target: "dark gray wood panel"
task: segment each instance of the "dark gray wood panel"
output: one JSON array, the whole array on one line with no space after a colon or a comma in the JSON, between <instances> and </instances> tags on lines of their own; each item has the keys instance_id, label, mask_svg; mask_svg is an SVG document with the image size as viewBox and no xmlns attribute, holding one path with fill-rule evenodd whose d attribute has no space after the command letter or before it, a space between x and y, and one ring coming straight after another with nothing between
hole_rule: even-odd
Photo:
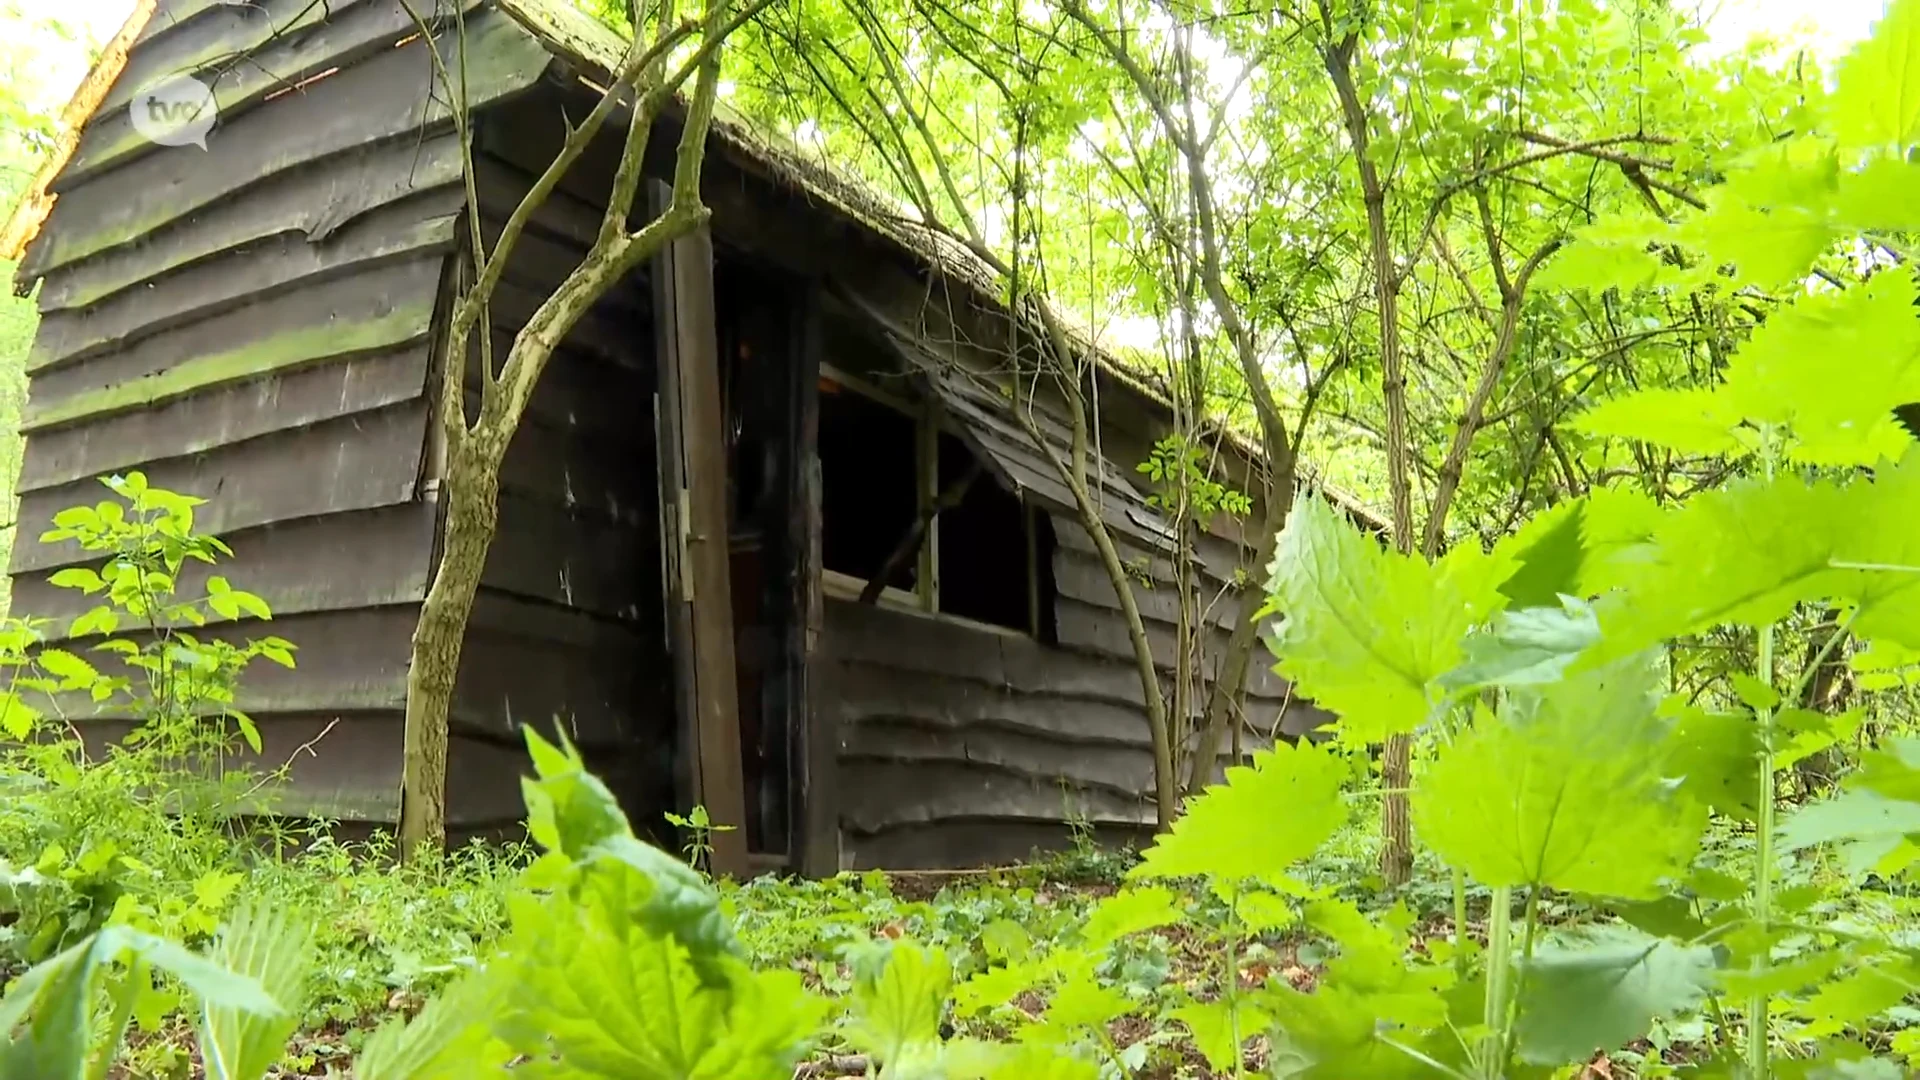
<instances>
[{"instance_id":1,"label":"dark gray wood panel","mask_svg":"<svg viewBox=\"0 0 1920 1080\"><path fill-rule=\"evenodd\" d=\"M1062 745L1144 748L1151 744L1144 713L1139 706L1137 681L1131 701L1119 702L1045 691L1026 690L877 664L820 661L815 670L830 692L822 702L850 724L873 720L896 721L960 732L976 728L991 728L1049 740Z\"/></svg>"},{"instance_id":2,"label":"dark gray wood panel","mask_svg":"<svg viewBox=\"0 0 1920 1080\"><path fill-rule=\"evenodd\" d=\"M116 472L141 463L194 454L280 431L401 403L421 397L427 373L429 344L424 341L397 351L360 356L223 387L148 409L114 415L92 422L38 432L27 443L18 487L24 493Z\"/></svg>"},{"instance_id":3,"label":"dark gray wood panel","mask_svg":"<svg viewBox=\"0 0 1920 1080\"><path fill-rule=\"evenodd\" d=\"M1063 822L1082 818L1096 823L1151 824L1153 809L1144 798L1126 797L1100 788L1074 788L1070 783L972 764L948 762L880 763L855 759L841 761L843 829L858 833L871 833L898 826L955 821Z\"/></svg>"},{"instance_id":4,"label":"dark gray wood panel","mask_svg":"<svg viewBox=\"0 0 1920 1080\"><path fill-rule=\"evenodd\" d=\"M425 442L427 406L422 400L374 412L363 413L216 449L201 455L152 463L142 469L152 485L208 499L197 511L196 528L217 535L282 521L396 504L414 497ZM20 520L45 521L68 506L98 502L100 486L92 479L32 492L20 501ZM72 563L81 555L76 544L25 544L15 547L12 570L16 574Z\"/></svg>"},{"instance_id":5,"label":"dark gray wood panel","mask_svg":"<svg viewBox=\"0 0 1920 1080\"><path fill-rule=\"evenodd\" d=\"M430 255L374 268L169 330L123 350L84 363L42 372L31 379L24 429L28 432L149 407L215 387L252 380L338 358L389 350L424 340L429 332L444 263L442 256Z\"/></svg>"},{"instance_id":6,"label":"dark gray wood panel","mask_svg":"<svg viewBox=\"0 0 1920 1080\"><path fill-rule=\"evenodd\" d=\"M448 119L440 95L431 92L432 71L424 41L383 51L372 59L276 99L271 107L254 109L214 133L205 152L187 147L146 155L62 194L20 271L26 279L130 242L193 211L210 206L284 170L307 165L390 138L415 137ZM472 106L479 107L532 86L551 62L545 50L503 14L485 13L468 23L466 65ZM442 45L452 53L452 35L442 32Z\"/></svg>"},{"instance_id":7,"label":"dark gray wood panel","mask_svg":"<svg viewBox=\"0 0 1920 1080\"><path fill-rule=\"evenodd\" d=\"M502 493L499 526L482 579L484 584L501 592L594 612L608 618L636 620L658 610L659 568L651 547L644 545L638 527L613 523L586 513L576 513L547 501ZM654 527L649 514L646 528Z\"/></svg>"},{"instance_id":8,"label":"dark gray wood panel","mask_svg":"<svg viewBox=\"0 0 1920 1080\"><path fill-rule=\"evenodd\" d=\"M256 303L290 291L310 289L326 281L450 248L461 199L457 189L444 189L428 197L403 201L368 215L323 241L313 242L298 233L283 233L260 243L161 277L141 290L125 292L84 310L51 311L43 318L26 369L32 373L75 362L97 352L125 349L141 338L248 303Z\"/></svg>"},{"instance_id":9,"label":"dark gray wood panel","mask_svg":"<svg viewBox=\"0 0 1920 1080\"><path fill-rule=\"evenodd\" d=\"M1066 744L1014 730L982 726L962 728L941 724L921 724L871 717L846 725L840 760L915 766L930 762L959 763L1009 772L1048 783L1064 783L1076 789L1102 789L1131 799L1153 788L1152 756L1146 748L1105 745Z\"/></svg>"},{"instance_id":10,"label":"dark gray wood panel","mask_svg":"<svg viewBox=\"0 0 1920 1080\"><path fill-rule=\"evenodd\" d=\"M320 241L380 207L411 198L432 199L446 191L463 200L457 142L451 134L429 134L421 138L403 138L352 150L312 167L290 169L224 199L155 227L140 243L117 248L48 274L37 299L42 313L89 306L162 275L225 252L284 235Z\"/></svg>"},{"instance_id":11,"label":"dark gray wood panel","mask_svg":"<svg viewBox=\"0 0 1920 1080\"><path fill-rule=\"evenodd\" d=\"M578 743L612 746L639 732L652 732L662 720L666 680L657 636L579 612L530 602L488 591L481 595L464 644L453 719L478 737L517 738L521 724L560 724Z\"/></svg>"},{"instance_id":12,"label":"dark gray wood panel","mask_svg":"<svg viewBox=\"0 0 1920 1080\"><path fill-rule=\"evenodd\" d=\"M874 834L850 834L844 838L842 865L847 869L935 870L1006 866L1028 862L1036 855L1072 850L1078 838L1065 822L965 821L891 828ZM1105 850L1143 849L1152 839L1152 827L1099 824L1088 829L1087 840Z\"/></svg>"},{"instance_id":13,"label":"dark gray wood panel","mask_svg":"<svg viewBox=\"0 0 1920 1080\"><path fill-rule=\"evenodd\" d=\"M431 503L408 502L372 510L328 515L230 533L223 537L235 554L213 566L189 560L179 580L177 596L203 596L206 578L214 573L227 577L234 587L254 592L266 600L276 617L415 602L424 598L436 518ZM53 619L49 637L60 639L69 620L98 604L98 598L47 584L48 573L36 571L13 580L13 614ZM28 533L35 534L42 526L36 523Z\"/></svg>"}]
</instances>

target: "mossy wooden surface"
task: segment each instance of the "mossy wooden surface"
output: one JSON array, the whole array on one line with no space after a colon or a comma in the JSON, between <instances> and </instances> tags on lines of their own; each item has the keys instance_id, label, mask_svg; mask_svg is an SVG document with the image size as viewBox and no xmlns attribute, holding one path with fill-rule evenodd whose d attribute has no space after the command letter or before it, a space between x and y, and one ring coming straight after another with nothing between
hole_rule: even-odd
<instances>
[{"instance_id":1,"label":"mossy wooden surface","mask_svg":"<svg viewBox=\"0 0 1920 1080\"><path fill-rule=\"evenodd\" d=\"M233 443L361 412L369 412L420 397L428 370L428 343L420 342L395 351L374 353L305 367L191 395L153 409L141 409L36 433L27 448L19 491L31 492L158 461L202 453Z\"/></svg>"},{"instance_id":2,"label":"mossy wooden surface","mask_svg":"<svg viewBox=\"0 0 1920 1080\"><path fill-rule=\"evenodd\" d=\"M153 463L143 468L152 485L209 499L196 513L196 527L215 536L279 522L403 503L415 498L426 437L428 402L420 399L373 412L361 413L216 449L201 455ZM21 500L21 520L44 521L65 507L98 500L100 485L89 480L30 493ZM23 545L14 552L13 570L17 574L73 562L77 548L72 543ZM310 573L353 573L353 554L350 548L341 552L337 564L311 568Z\"/></svg>"},{"instance_id":3,"label":"mossy wooden surface","mask_svg":"<svg viewBox=\"0 0 1920 1080\"><path fill-rule=\"evenodd\" d=\"M390 50L251 111L211 133L206 151L182 147L146 156L65 192L29 253L21 273L32 277L137 240L184 216L216 203L287 169L311 166L336 155L398 136L420 137L450 120L441 96L431 92L433 76L424 42ZM476 108L535 84L552 59L540 44L506 16L484 12L467 23L465 64L471 104ZM449 32L443 31L442 49L456 54Z\"/></svg>"},{"instance_id":4,"label":"mossy wooden surface","mask_svg":"<svg viewBox=\"0 0 1920 1080\"><path fill-rule=\"evenodd\" d=\"M44 315L26 366L30 374L81 361L98 352L124 348L139 338L244 304L267 302L282 294L382 263L453 245L458 192L449 189L443 198L426 203L415 201L369 217L325 243L312 243L296 233L282 234L277 240L221 260L200 263L83 312L51 312Z\"/></svg>"},{"instance_id":5,"label":"mossy wooden surface","mask_svg":"<svg viewBox=\"0 0 1920 1080\"><path fill-rule=\"evenodd\" d=\"M43 409L30 404L22 430L28 433L154 405L198 391L340 357L394 348L424 338L429 328L434 308L430 297L423 303L411 302L381 318L340 327L301 327L242 348L199 358L143 378L81 394Z\"/></svg>"},{"instance_id":6,"label":"mossy wooden surface","mask_svg":"<svg viewBox=\"0 0 1920 1080\"><path fill-rule=\"evenodd\" d=\"M143 240L53 272L45 280L38 299L43 312L87 307L200 260L278 236L296 234L310 240L322 239L396 200L424 197L460 187L461 166L454 135L447 133L422 139L404 136L306 168L285 172L179 221Z\"/></svg>"},{"instance_id":7,"label":"mossy wooden surface","mask_svg":"<svg viewBox=\"0 0 1920 1080\"><path fill-rule=\"evenodd\" d=\"M275 33L252 7L229 9L242 17L221 24L220 12L162 42L136 49L128 68L91 124L55 187L68 190L99 174L147 154L168 152L142 135L133 122L127 103L141 87L171 75L193 75L210 88L220 124L231 124L284 89L335 67L347 69L417 31L412 17L398 0L365 0L343 7L335 0L331 16L326 5L304 0L291 4L280 0L268 16L287 25ZM442 3L415 6L432 25L444 25L454 17L452 6ZM464 9L476 7L479 0L465 0ZM234 64L235 56L246 57L245 63Z\"/></svg>"}]
</instances>

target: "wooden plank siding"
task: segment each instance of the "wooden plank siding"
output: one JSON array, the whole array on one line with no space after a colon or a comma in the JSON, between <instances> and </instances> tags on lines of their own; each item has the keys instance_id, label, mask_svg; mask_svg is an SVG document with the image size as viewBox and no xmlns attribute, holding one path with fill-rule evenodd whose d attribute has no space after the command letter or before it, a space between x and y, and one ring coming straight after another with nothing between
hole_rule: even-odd
<instances>
[{"instance_id":1,"label":"wooden plank siding","mask_svg":"<svg viewBox=\"0 0 1920 1080\"><path fill-rule=\"evenodd\" d=\"M672 808L674 746L671 673L665 637L653 419L655 381L650 284L643 269L607 293L569 333L544 371L502 467L499 525L464 648L454 725L457 742L517 743L523 724L562 725L626 803L638 829L659 825L659 812ZM559 195L536 213L516 249L489 312L498 364L537 304L583 260L598 230L600 211L578 197ZM490 243L536 178L530 168L481 150L475 159L482 231ZM560 124L559 96L546 89L482 118L479 146L516 145L537 137L524 124ZM467 371L469 410L479 406L481 377L477 349Z\"/></svg>"},{"instance_id":2,"label":"wooden plank siding","mask_svg":"<svg viewBox=\"0 0 1920 1080\"><path fill-rule=\"evenodd\" d=\"M399 0L243 5L163 0L55 188L61 198L23 261L20 282L40 281L41 328L31 355L19 543L10 564L17 613L50 617L55 639L87 603L46 583L48 572L84 560L76 546L31 543L58 509L103 497L95 477L139 468L155 484L206 498L196 525L227 540L236 556L213 571L264 597L277 614L271 623L218 621L206 632L224 638L278 634L297 646L295 669L259 663L241 681L237 703L259 722L270 768L319 736L313 755L297 756L278 811L381 823L395 818L409 643L430 575L437 507L422 496L432 398L428 391L465 196L445 105L432 103L428 51ZM158 147L133 137L126 104L150 77L184 71L213 84L222 112L203 149ZM465 829L517 818L520 749L491 738L461 741L451 749L451 822ZM538 83L551 57L506 18L467 5L467 68L478 103L509 98ZM454 710L459 723L498 725L494 687L477 677L464 682ZM519 616L487 608L484 634L507 640ZM93 740L116 738L128 721L103 715L83 725ZM470 669L504 666L503 652L489 643L475 649ZM438 44L457 63L458 35L442 25ZM181 587L203 588L208 568L190 565ZM540 708L540 694L527 694L514 707Z\"/></svg>"}]
</instances>

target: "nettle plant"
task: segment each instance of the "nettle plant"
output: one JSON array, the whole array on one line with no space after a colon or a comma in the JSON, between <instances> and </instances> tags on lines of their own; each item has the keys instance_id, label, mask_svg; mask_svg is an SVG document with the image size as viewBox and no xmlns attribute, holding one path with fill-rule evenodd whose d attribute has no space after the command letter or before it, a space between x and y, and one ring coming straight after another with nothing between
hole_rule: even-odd
<instances>
[{"instance_id":1,"label":"nettle plant","mask_svg":"<svg viewBox=\"0 0 1920 1080\"><path fill-rule=\"evenodd\" d=\"M38 852L22 867L0 862L0 908L14 916L0 936L0 952L37 962L110 921L202 937L211 933L238 876L213 872L201 876L191 896L149 896L140 885L159 878L154 862L205 865L201 855L221 845L225 815L266 782L227 760L238 739L259 752L258 728L234 706L237 681L256 658L292 667L294 646L271 635L237 644L191 632L216 618L271 617L266 602L212 575L202 595L187 595L179 585L188 560L210 563L231 551L220 540L194 532L195 498L148 486L141 473L102 480L115 499L61 511L42 542L73 542L100 563L61 569L49 581L98 600L62 629L45 617L0 620L0 735L12 744L0 761L0 842L9 852ZM89 756L81 736L85 723L105 720L129 725L119 742L98 758Z\"/></svg>"}]
</instances>

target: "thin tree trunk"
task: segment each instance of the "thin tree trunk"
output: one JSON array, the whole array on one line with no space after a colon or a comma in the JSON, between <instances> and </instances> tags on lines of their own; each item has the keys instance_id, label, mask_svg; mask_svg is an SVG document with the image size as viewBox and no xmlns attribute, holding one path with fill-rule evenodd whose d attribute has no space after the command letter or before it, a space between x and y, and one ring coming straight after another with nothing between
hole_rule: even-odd
<instances>
[{"instance_id":1,"label":"thin tree trunk","mask_svg":"<svg viewBox=\"0 0 1920 1080\"><path fill-rule=\"evenodd\" d=\"M444 846L449 718L465 630L497 523L499 469L546 365L571 329L609 289L674 241L704 224L709 214L700 199L700 173L718 82L718 49L729 32L768 0L754 0L731 22L725 0L715 0L700 25L702 46L675 71L664 70L664 57L697 24L670 19L671 6L664 6L652 43L642 46L638 32L612 85L580 124L569 129L562 149L516 208L491 252L486 250L473 217L474 278L457 303L450 322L438 420L447 442L447 516L440 562L414 634L404 731L400 839L403 858L423 845ZM629 92L631 116L598 237L583 261L539 304L515 337L504 363L495 369L489 335L479 332L482 405L470 425L463 395L474 328L483 327L491 292L502 278L521 231ZM630 219L654 119L685 81L698 74L675 153L672 204L638 231L631 231ZM461 87L437 48L430 46L436 80L454 102L471 203L473 195L472 143ZM426 26L410 4L417 26Z\"/></svg>"},{"instance_id":2,"label":"thin tree trunk","mask_svg":"<svg viewBox=\"0 0 1920 1080\"><path fill-rule=\"evenodd\" d=\"M436 843L446 835L446 788L449 716L465 632L497 521L498 455L485 454L473 438L451 459L446 490L449 500L442 557L412 640L412 658L407 681L400 835L427 838Z\"/></svg>"},{"instance_id":3,"label":"thin tree trunk","mask_svg":"<svg viewBox=\"0 0 1920 1080\"><path fill-rule=\"evenodd\" d=\"M1386 190L1370 154L1367 111L1359 96L1352 73L1352 58L1358 43L1357 35L1349 34L1326 47L1324 63L1337 92L1361 184L1368 229L1371 267L1379 322L1383 393L1387 415L1386 447L1394 545L1402 554L1415 550L1407 430L1406 376L1401 351L1398 305L1400 278L1392 252L1385 209ZM1412 852L1407 790L1410 784L1411 735L1403 733L1389 736L1383 757L1382 876L1390 887L1404 884L1411 876Z\"/></svg>"},{"instance_id":4,"label":"thin tree trunk","mask_svg":"<svg viewBox=\"0 0 1920 1080\"><path fill-rule=\"evenodd\" d=\"M1195 745L1186 784L1187 794L1196 794L1212 782L1221 740L1231 724L1239 724L1239 710L1253 654L1259 646L1257 613L1268 599L1258 577L1239 593L1236 623L1228 639L1221 666L1209 692L1203 726ZM1289 514L1293 498L1293 477L1290 469L1271 488L1254 558L1257 571L1263 573L1272 560L1279 532Z\"/></svg>"}]
</instances>

